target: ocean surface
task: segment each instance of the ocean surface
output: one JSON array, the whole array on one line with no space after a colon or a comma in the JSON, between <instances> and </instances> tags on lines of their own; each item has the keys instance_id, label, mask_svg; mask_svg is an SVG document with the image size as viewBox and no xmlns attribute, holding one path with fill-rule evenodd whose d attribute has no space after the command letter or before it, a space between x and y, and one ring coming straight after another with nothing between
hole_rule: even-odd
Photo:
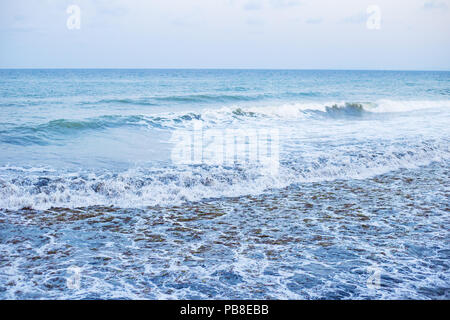
<instances>
[{"instance_id":1,"label":"ocean surface","mask_svg":"<svg viewBox=\"0 0 450 320\"><path fill-rule=\"evenodd\" d=\"M0 70L0 299L385 299L450 299L450 72L235 70ZM178 147L173 138L178 132L193 133L200 124L203 132L276 132L277 152L277 171L264 170L257 161L206 162L180 163L172 158Z\"/></svg>"}]
</instances>

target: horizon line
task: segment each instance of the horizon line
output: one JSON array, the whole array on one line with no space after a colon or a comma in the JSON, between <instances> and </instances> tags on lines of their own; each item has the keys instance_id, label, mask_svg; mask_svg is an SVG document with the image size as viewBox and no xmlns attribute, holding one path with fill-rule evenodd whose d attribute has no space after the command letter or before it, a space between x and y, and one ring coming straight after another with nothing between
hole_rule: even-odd
<instances>
[{"instance_id":1,"label":"horizon line","mask_svg":"<svg viewBox=\"0 0 450 320\"><path fill-rule=\"evenodd\" d=\"M252 68L230 67L223 68L213 67L0 67L0 70L243 70L254 71L258 70L289 71L396 71L425 72L450 72L450 69L386 69L344 68L340 69L334 68L326 69L328 68Z\"/></svg>"}]
</instances>

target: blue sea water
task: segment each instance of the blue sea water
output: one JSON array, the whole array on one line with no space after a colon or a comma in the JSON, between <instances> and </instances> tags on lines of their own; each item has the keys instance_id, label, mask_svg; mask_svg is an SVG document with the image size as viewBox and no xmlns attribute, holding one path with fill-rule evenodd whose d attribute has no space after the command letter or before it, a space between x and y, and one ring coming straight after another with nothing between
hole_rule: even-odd
<instances>
[{"instance_id":1,"label":"blue sea water","mask_svg":"<svg viewBox=\"0 0 450 320\"><path fill-rule=\"evenodd\" d=\"M269 70L0 70L0 299L81 298L208 299L341 299L395 298L446 299L450 297L449 187L450 139L450 72ZM279 170L275 173L262 171L252 162L220 165L173 163L172 153L175 147L172 137L178 131L192 132L198 122L206 130L276 130L279 134Z\"/></svg>"}]
</instances>

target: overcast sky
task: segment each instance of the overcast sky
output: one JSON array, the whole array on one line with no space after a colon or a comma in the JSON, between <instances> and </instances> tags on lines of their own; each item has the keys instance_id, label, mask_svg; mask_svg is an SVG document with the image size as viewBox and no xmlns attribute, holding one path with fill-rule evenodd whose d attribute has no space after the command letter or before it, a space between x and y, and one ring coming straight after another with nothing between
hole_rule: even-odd
<instances>
[{"instance_id":1,"label":"overcast sky","mask_svg":"<svg viewBox=\"0 0 450 320\"><path fill-rule=\"evenodd\" d=\"M119 68L282 68L308 69L385 69L450 70L450 0L229 0L0 0L0 67ZM66 20L71 16L65 11L73 3L81 9L81 29L68 29ZM368 29L367 21L373 14L366 11L369 5L377 5L381 11L380 29Z\"/></svg>"}]
</instances>

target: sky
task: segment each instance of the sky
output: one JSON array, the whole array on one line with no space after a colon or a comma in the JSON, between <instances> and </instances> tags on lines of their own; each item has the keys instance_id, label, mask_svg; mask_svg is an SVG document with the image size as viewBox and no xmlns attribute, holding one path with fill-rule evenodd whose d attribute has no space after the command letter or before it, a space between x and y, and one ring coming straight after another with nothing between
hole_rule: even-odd
<instances>
[{"instance_id":1,"label":"sky","mask_svg":"<svg viewBox=\"0 0 450 320\"><path fill-rule=\"evenodd\" d=\"M288 69L375 69L398 70L450 70L450 0L218 0L0 0L0 68L253 68ZM67 10L72 4L81 10L79 16ZM80 21L78 30L74 21Z\"/></svg>"}]
</instances>

